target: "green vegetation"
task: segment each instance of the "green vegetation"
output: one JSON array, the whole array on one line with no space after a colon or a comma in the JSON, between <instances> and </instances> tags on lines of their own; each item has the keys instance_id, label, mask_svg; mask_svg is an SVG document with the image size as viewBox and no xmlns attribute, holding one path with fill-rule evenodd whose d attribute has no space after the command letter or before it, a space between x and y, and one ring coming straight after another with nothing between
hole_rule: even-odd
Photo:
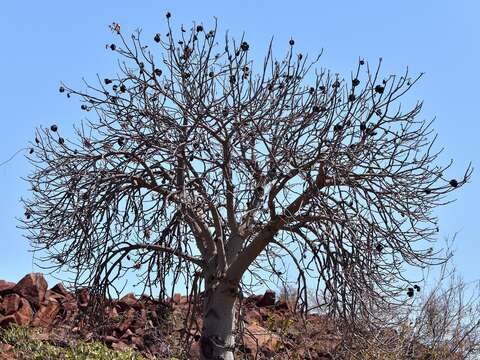
<instances>
[{"instance_id":1,"label":"green vegetation","mask_svg":"<svg viewBox=\"0 0 480 360\"><path fill-rule=\"evenodd\" d=\"M14 353L19 359L32 360L46 360L50 359L75 360L141 360L146 359L131 349L123 351L112 350L105 345L99 342L88 342L80 341L70 342L61 346L56 345L52 342L38 339L41 332L39 330L16 326L12 326L8 328L0 331L0 342L14 346Z\"/></svg>"}]
</instances>

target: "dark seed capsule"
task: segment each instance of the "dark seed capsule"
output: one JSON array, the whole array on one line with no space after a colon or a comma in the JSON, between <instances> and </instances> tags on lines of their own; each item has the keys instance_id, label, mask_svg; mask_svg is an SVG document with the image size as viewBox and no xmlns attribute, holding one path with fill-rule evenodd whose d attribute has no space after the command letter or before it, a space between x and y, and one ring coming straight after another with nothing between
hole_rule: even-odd
<instances>
[{"instance_id":1,"label":"dark seed capsule","mask_svg":"<svg viewBox=\"0 0 480 360\"><path fill-rule=\"evenodd\" d=\"M87 110L89 108L85 105L81 105L81 109L83 110Z\"/></svg>"},{"instance_id":2,"label":"dark seed capsule","mask_svg":"<svg viewBox=\"0 0 480 360\"><path fill-rule=\"evenodd\" d=\"M315 92L315 88L311 87L310 86L309 93L313 95Z\"/></svg>"},{"instance_id":3,"label":"dark seed capsule","mask_svg":"<svg viewBox=\"0 0 480 360\"><path fill-rule=\"evenodd\" d=\"M414 288L418 293L421 289L420 286L416 284L415 286L414 284Z\"/></svg>"},{"instance_id":4,"label":"dark seed capsule","mask_svg":"<svg viewBox=\"0 0 480 360\"><path fill-rule=\"evenodd\" d=\"M124 144L124 139L125 138L121 137L117 140L117 142L119 146L123 146Z\"/></svg>"},{"instance_id":5,"label":"dark seed capsule","mask_svg":"<svg viewBox=\"0 0 480 360\"><path fill-rule=\"evenodd\" d=\"M364 65L365 63L365 61L364 60L360 60L359 63L360 65Z\"/></svg>"},{"instance_id":6,"label":"dark seed capsule","mask_svg":"<svg viewBox=\"0 0 480 360\"><path fill-rule=\"evenodd\" d=\"M352 84L354 87L359 85L360 84L360 80L356 78L352 80Z\"/></svg>"},{"instance_id":7,"label":"dark seed capsule","mask_svg":"<svg viewBox=\"0 0 480 360\"><path fill-rule=\"evenodd\" d=\"M242 50L244 51L248 51L249 49L249 44L246 42L242 42L241 47Z\"/></svg>"},{"instance_id":8,"label":"dark seed capsule","mask_svg":"<svg viewBox=\"0 0 480 360\"><path fill-rule=\"evenodd\" d=\"M316 113L320 112L320 108L319 107L315 105L316 106L313 106L312 110L315 114Z\"/></svg>"},{"instance_id":9,"label":"dark seed capsule","mask_svg":"<svg viewBox=\"0 0 480 360\"><path fill-rule=\"evenodd\" d=\"M355 94L350 94L348 98L349 101L353 102L356 98Z\"/></svg>"},{"instance_id":10,"label":"dark seed capsule","mask_svg":"<svg viewBox=\"0 0 480 360\"><path fill-rule=\"evenodd\" d=\"M209 77L214 77L214 72L209 72L208 76L209 74Z\"/></svg>"},{"instance_id":11,"label":"dark seed capsule","mask_svg":"<svg viewBox=\"0 0 480 360\"><path fill-rule=\"evenodd\" d=\"M229 80L231 84L235 84L236 80L236 78L233 74L232 76L230 76Z\"/></svg>"},{"instance_id":12,"label":"dark seed capsule","mask_svg":"<svg viewBox=\"0 0 480 360\"><path fill-rule=\"evenodd\" d=\"M169 12L166 13L166 17L167 19L171 18L171 13Z\"/></svg>"},{"instance_id":13,"label":"dark seed capsule","mask_svg":"<svg viewBox=\"0 0 480 360\"><path fill-rule=\"evenodd\" d=\"M383 249L382 243L381 245L380 243L376 245L376 251L380 253Z\"/></svg>"},{"instance_id":14,"label":"dark seed capsule","mask_svg":"<svg viewBox=\"0 0 480 360\"><path fill-rule=\"evenodd\" d=\"M120 87L120 92L124 93L126 90L126 86L122 84Z\"/></svg>"},{"instance_id":15,"label":"dark seed capsule","mask_svg":"<svg viewBox=\"0 0 480 360\"><path fill-rule=\"evenodd\" d=\"M343 128L344 127L340 124L338 124L333 127L335 128L333 128L335 132L338 132L342 130Z\"/></svg>"},{"instance_id":16,"label":"dark seed capsule","mask_svg":"<svg viewBox=\"0 0 480 360\"><path fill-rule=\"evenodd\" d=\"M60 137L58 140L59 144L63 145L65 141L64 138Z\"/></svg>"},{"instance_id":17,"label":"dark seed capsule","mask_svg":"<svg viewBox=\"0 0 480 360\"><path fill-rule=\"evenodd\" d=\"M154 72L156 76L161 76L162 74L162 70L160 69L155 69Z\"/></svg>"},{"instance_id":18,"label":"dark seed capsule","mask_svg":"<svg viewBox=\"0 0 480 360\"><path fill-rule=\"evenodd\" d=\"M198 32L202 32L204 30L203 26L199 25L196 27L196 31Z\"/></svg>"},{"instance_id":19,"label":"dark seed capsule","mask_svg":"<svg viewBox=\"0 0 480 360\"><path fill-rule=\"evenodd\" d=\"M450 185L451 186L455 188L459 186L457 185L459 185L457 180L456 179L452 179L452 181L451 179L449 183Z\"/></svg>"},{"instance_id":20,"label":"dark seed capsule","mask_svg":"<svg viewBox=\"0 0 480 360\"><path fill-rule=\"evenodd\" d=\"M413 297L414 295L414 289L410 287L409 287L407 291L407 295L410 297Z\"/></svg>"},{"instance_id":21,"label":"dark seed capsule","mask_svg":"<svg viewBox=\"0 0 480 360\"><path fill-rule=\"evenodd\" d=\"M116 45L115 44L111 44L110 47L111 50L114 51L116 50Z\"/></svg>"},{"instance_id":22,"label":"dark seed capsule","mask_svg":"<svg viewBox=\"0 0 480 360\"><path fill-rule=\"evenodd\" d=\"M34 149L32 147L31 149L30 147L29 154L33 154L34 153Z\"/></svg>"},{"instance_id":23,"label":"dark seed capsule","mask_svg":"<svg viewBox=\"0 0 480 360\"><path fill-rule=\"evenodd\" d=\"M65 91L65 88L62 86L59 87L59 92L62 93Z\"/></svg>"},{"instance_id":24,"label":"dark seed capsule","mask_svg":"<svg viewBox=\"0 0 480 360\"><path fill-rule=\"evenodd\" d=\"M54 125L51 125L50 129L52 130L50 131L56 132L58 129L57 125L53 124Z\"/></svg>"},{"instance_id":25,"label":"dark seed capsule","mask_svg":"<svg viewBox=\"0 0 480 360\"><path fill-rule=\"evenodd\" d=\"M290 39L289 44L291 46L293 46L295 43L296 42L292 39Z\"/></svg>"},{"instance_id":26,"label":"dark seed capsule","mask_svg":"<svg viewBox=\"0 0 480 360\"><path fill-rule=\"evenodd\" d=\"M154 37L154 41L158 43L160 42L161 38L160 39L160 34L157 33Z\"/></svg>"},{"instance_id":27,"label":"dark seed capsule","mask_svg":"<svg viewBox=\"0 0 480 360\"><path fill-rule=\"evenodd\" d=\"M35 138L35 143L38 144L40 143L40 141L36 136Z\"/></svg>"},{"instance_id":28,"label":"dark seed capsule","mask_svg":"<svg viewBox=\"0 0 480 360\"><path fill-rule=\"evenodd\" d=\"M378 85L376 86L375 87L375 92L381 94L384 92L384 87L382 85Z\"/></svg>"},{"instance_id":29,"label":"dark seed capsule","mask_svg":"<svg viewBox=\"0 0 480 360\"><path fill-rule=\"evenodd\" d=\"M112 83L112 80L111 80L107 78L105 78L104 81L105 84L107 85Z\"/></svg>"},{"instance_id":30,"label":"dark seed capsule","mask_svg":"<svg viewBox=\"0 0 480 360\"><path fill-rule=\"evenodd\" d=\"M432 190L431 192L431 189L427 188L423 190L425 191L424 192L427 194L431 194Z\"/></svg>"},{"instance_id":31,"label":"dark seed capsule","mask_svg":"<svg viewBox=\"0 0 480 360\"><path fill-rule=\"evenodd\" d=\"M365 131L366 129L367 128L365 123L361 123L360 125L360 129L361 131Z\"/></svg>"}]
</instances>

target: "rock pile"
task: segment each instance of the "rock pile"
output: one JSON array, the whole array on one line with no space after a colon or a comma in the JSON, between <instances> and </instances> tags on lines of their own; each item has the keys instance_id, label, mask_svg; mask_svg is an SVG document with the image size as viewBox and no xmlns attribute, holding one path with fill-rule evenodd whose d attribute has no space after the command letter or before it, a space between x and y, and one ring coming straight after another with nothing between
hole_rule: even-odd
<instances>
[{"instance_id":1,"label":"rock pile","mask_svg":"<svg viewBox=\"0 0 480 360\"><path fill-rule=\"evenodd\" d=\"M84 340L98 339L115 349L120 350L131 347L145 354L159 354L166 343L157 330L165 319L166 314L178 315L178 319L184 319L186 314L194 309L188 297L176 294L164 304L143 294L140 298L130 293L117 300L106 303L101 324L93 329L87 325L89 300L91 295L87 288L79 289L74 293L69 291L60 283L49 289L46 281L41 273L29 273L17 283L0 280L0 327L6 327L13 323L20 325L42 328L46 330L62 328L65 334L76 334ZM276 301L275 292L268 291L262 296L252 296L244 300L243 322L245 327L243 342L240 346L242 352L250 354L261 353L267 357L275 352L281 341L280 336L269 329L268 322L272 320L272 311L275 315L275 319L280 319L288 310L288 304L284 301ZM194 323L188 330L193 340L190 357L194 359L199 357L199 336L202 325L200 304L195 309L197 315ZM170 330L179 334L185 333L185 324L181 321Z\"/></svg>"}]
</instances>

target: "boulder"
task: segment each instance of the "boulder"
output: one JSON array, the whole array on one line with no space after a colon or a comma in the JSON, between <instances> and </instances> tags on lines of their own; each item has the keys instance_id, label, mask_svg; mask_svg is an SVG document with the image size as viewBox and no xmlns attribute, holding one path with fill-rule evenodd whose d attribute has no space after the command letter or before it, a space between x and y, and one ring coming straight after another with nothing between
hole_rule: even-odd
<instances>
[{"instance_id":1,"label":"boulder","mask_svg":"<svg viewBox=\"0 0 480 360\"><path fill-rule=\"evenodd\" d=\"M0 305L0 313L4 315L9 315L13 314L19 310L21 298L18 294L12 293L7 295L4 296L1 304Z\"/></svg>"},{"instance_id":2,"label":"boulder","mask_svg":"<svg viewBox=\"0 0 480 360\"><path fill-rule=\"evenodd\" d=\"M246 330L244 337L245 351L255 354L260 350L270 352L274 351L280 340L279 336L266 329L259 325L255 324L250 324L246 326Z\"/></svg>"},{"instance_id":3,"label":"boulder","mask_svg":"<svg viewBox=\"0 0 480 360\"><path fill-rule=\"evenodd\" d=\"M2 280L0 280L0 295L6 294L12 291L16 284L15 283Z\"/></svg>"},{"instance_id":4,"label":"boulder","mask_svg":"<svg viewBox=\"0 0 480 360\"><path fill-rule=\"evenodd\" d=\"M67 291L62 283L59 283L50 289L50 290L54 292L63 296L66 296L68 293L68 291Z\"/></svg>"},{"instance_id":5,"label":"boulder","mask_svg":"<svg viewBox=\"0 0 480 360\"><path fill-rule=\"evenodd\" d=\"M29 325L31 321L33 313L33 312L32 308L30 304L26 299L22 298L20 301L20 306L18 311L14 314L17 322L17 324L24 326Z\"/></svg>"},{"instance_id":6,"label":"boulder","mask_svg":"<svg viewBox=\"0 0 480 360\"><path fill-rule=\"evenodd\" d=\"M46 281L41 273L30 273L23 278L13 287L12 291L18 294L22 297L28 300L35 308L39 308L41 304L44 300L48 285Z\"/></svg>"},{"instance_id":7,"label":"boulder","mask_svg":"<svg viewBox=\"0 0 480 360\"><path fill-rule=\"evenodd\" d=\"M88 303L90 299L90 293L88 288L82 288L77 291L78 306L81 308L84 308L88 306Z\"/></svg>"},{"instance_id":8,"label":"boulder","mask_svg":"<svg viewBox=\"0 0 480 360\"><path fill-rule=\"evenodd\" d=\"M122 309L125 309L129 307L132 307L138 310L144 308L144 305L140 301L136 299L135 295L132 293L128 293L118 301L118 303Z\"/></svg>"},{"instance_id":9,"label":"boulder","mask_svg":"<svg viewBox=\"0 0 480 360\"><path fill-rule=\"evenodd\" d=\"M34 316L31 325L35 327L47 327L51 326L56 317L59 312L60 308L60 304L55 301L49 301L49 302L41 306Z\"/></svg>"},{"instance_id":10,"label":"boulder","mask_svg":"<svg viewBox=\"0 0 480 360\"><path fill-rule=\"evenodd\" d=\"M260 307L272 306L275 305L276 294L274 291L268 290L267 290L260 300L257 302L257 306Z\"/></svg>"}]
</instances>

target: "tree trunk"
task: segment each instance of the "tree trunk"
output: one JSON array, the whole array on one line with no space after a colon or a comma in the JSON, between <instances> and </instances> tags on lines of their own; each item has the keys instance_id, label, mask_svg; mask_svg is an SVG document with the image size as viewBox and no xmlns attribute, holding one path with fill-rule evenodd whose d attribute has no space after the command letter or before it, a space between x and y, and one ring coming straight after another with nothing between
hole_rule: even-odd
<instances>
[{"instance_id":1,"label":"tree trunk","mask_svg":"<svg viewBox=\"0 0 480 360\"><path fill-rule=\"evenodd\" d=\"M203 322L202 335L200 340L201 356L201 360L234 360L234 355L235 336L234 332L236 324L235 311L237 296L236 288L232 288L220 283L217 288L211 288L206 291L203 308Z\"/></svg>"}]
</instances>

